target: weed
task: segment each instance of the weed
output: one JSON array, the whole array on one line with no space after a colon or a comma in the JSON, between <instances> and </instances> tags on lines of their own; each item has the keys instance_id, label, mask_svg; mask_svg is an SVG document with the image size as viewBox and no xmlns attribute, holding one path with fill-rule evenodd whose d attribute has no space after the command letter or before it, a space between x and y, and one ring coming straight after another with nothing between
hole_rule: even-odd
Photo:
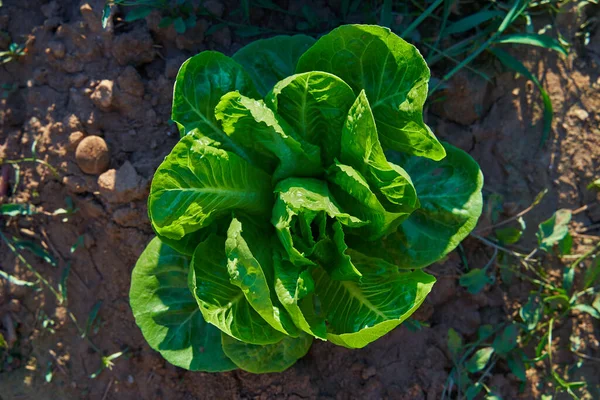
<instances>
[{"instance_id":1,"label":"weed","mask_svg":"<svg viewBox=\"0 0 600 400\"><path fill-rule=\"evenodd\" d=\"M8 50L0 52L0 64L4 64L8 63L12 61L18 61L22 57L26 55L26 50L25 45L21 45L16 43L10 43Z\"/></svg>"},{"instance_id":2,"label":"weed","mask_svg":"<svg viewBox=\"0 0 600 400\"><path fill-rule=\"evenodd\" d=\"M581 341L576 335L572 335L570 350L580 361L569 368L557 364L553 354L558 345L553 341L556 326L564 324L567 317L575 313L585 313L596 319L600 319L600 285L598 279L600 275L600 241L582 254L571 255L573 240L568 228L571 217L587 207L576 210L560 209L547 220L540 223L536 234L538 245L526 254L511 249L520 239L526 227L523 217L541 201L546 191L539 194L533 204L512 218L475 231L472 236L494 250L489 263L482 269L473 269L458 280L470 293L478 293L489 283L494 282L495 276L492 266L497 266L503 283L509 285L515 277L528 281L532 288L526 302L521 305L515 318L496 328L486 325L480 327L475 341L463 344L460 336L453 330L448 331L448 347L452 355L453 367L445 386L444 397L448 397L455 390L459 398L473 399L480 391L485 391L488 398L499 398L485 383L497 364L507 368L522 382L527 381L526 370L543 364L554 393L548 394L552 398L559 392L565 392L575 399L586 390L586 383L571 379L587 360L598 361L593 357L580 351ZM552 258L561 259L562 279L552 279L549 273ZM576 280L575 276L578 270L583 279ZM491 234L488 238L480 235Z\"/></svg>"}]
</instances>

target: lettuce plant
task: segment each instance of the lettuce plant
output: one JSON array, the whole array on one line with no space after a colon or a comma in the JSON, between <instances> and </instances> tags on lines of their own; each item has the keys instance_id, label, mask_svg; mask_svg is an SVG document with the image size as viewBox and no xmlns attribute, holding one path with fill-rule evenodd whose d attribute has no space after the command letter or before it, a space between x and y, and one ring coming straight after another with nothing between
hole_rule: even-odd
<instances>
[{"instance_id":1,"label":"lettuce plant","mask_svg":"<svg viewBox=\"0 0 600 400\"><path fill-rule=\"evenodd\" d=\"M135 319L148 343L173 365L192 370L216 372L239 368L255 373L283 371L305 355L315 338L350 348L361 348L383 336L408 318L422 303L436 280L421 269L446 256L474 227L482 209L482 175L476 162L461 150L438 141L423 119L422 109L428 93L429 69L417 49L383 27L347 24L316 40L306 36L281 36L254 42L230 57L214 51L204 51L183 63L175 82L172 116L182 137L155 172L148 201L149 216L156 236L142 253L133 271L130 298Z\"/></svg>"}]
</instances>

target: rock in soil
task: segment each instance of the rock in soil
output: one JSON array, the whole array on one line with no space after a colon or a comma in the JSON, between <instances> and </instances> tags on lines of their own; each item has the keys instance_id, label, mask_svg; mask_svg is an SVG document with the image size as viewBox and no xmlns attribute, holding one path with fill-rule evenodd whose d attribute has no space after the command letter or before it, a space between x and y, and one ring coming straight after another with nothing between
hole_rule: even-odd
<instances>
[{"instance_id":1,"label":"rock in soil","mask_svg":"<svg viewBox=\"0 0 600 400\"><path fill-rule=\"evenodd\" d=\"M132 164L127 160L118 170L112 169L99 176L98 182L100 193L109 203L121 204L144 198L146 194L145 188L146 184L145 180L139 176Z\"/></svg>"},{"instance_id":2,"label":"rock in soil","mask_svg":"<svg viewBox=\"0 0 600 400\"><path fill-rule=\"evenodd\" d=\"M76 161L80 169L86 174L97 175L103 173L108 168L110 161L109 151L105 141L99 136L92 135L85 138L78 144L76 151Z\"/></svg>"}]
</instances>

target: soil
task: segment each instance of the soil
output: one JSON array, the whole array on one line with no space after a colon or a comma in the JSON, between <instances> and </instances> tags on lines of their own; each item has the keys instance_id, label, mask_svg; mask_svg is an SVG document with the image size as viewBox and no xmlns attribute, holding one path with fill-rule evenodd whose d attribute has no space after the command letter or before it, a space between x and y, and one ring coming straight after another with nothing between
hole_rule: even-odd
<instances>
[{"instance_id":1,"label":"soil","mask_svg":"<svg viewBox=\"0 0 600 400\"><path fill-rule=\"evenodd\" d=\"M212 22L203 19L185 35L177 35L173 28L158 28L160 16L154 12L144 21L110 23L106 30L100 26L103 1L5 1L0 10L0 28L13 42L26 43L27 56L0 67L0 83L16 85L6 90L0 105L0 159L31 157L33 145L38 157L58 169L58 178L44 164L20 163L21 183L0 186L0 202L30 203L48 212L71 205L77 211L67 215L38 215L11 219L5 233L44 243L57 258L56 268L28 254L27 258L40 274L57 286L66 267L71 266L67 283L68 309L58 305L52 293L0 282L0 316L16 325L11 361L0 374L0 399L212 399L216 398L359 399L439 399L452 364L445 341L450 326L469 340L481 324L497 324L514 314L515 304L524 301L530 288L523 284L507 288L494 285L477 295L469 295L456 281L465 266L456 252L430 268L439 280L416 318L426 324L417 331L404 325L362 350L348 350L323 342L315 343L306 357L284 373L257 376L239 371L219 374L193 373L172 366L148 347L134 321L128 301L131 269L152 235L145 200L154 170L178 140L176 128L169 124L173 82L179 65L188 57L207 48L231 54L248 41L225 28L213 35L204 35ZM530 47L518 54L547 87L556 113L548 141L542 146L542 110L537 87L509 72L496 72L493 84L463 73L452 80L446 94L449 100L431 108L427 120L439 137L469 152L480 163L486 180L485 195L498 194L504 198L504 218L528 206L544 187L550 190L543 203L530 214L529 242L538 223L559 208L591 207L576 215L572 230L600 223L599 196L585 188L600 172L600 31L585 51L574 51L567 59ZM541 369L527 371L531 378L524 386L501 364L489 383L506 399L539 398L546 383ZM110 157L108 169L95 176L82 172L74 155L82 138L94 135L105 139ZM70 311L82 328L98 301L102 303L88 336L105 356L125 350L111 370L106 369L94 380L88 376L100 368L100 355L81 337L69 315ZM570 331L576 331L598 358L598 323L581 315L558 329L567 344ZM34 280L33 275L2 243L0 251L1 269L21 279ZM470 265L484 266L492 252L474 239L466 239L464 246ZM574 10L561 16L561 28L573 38L579 18ZM575 237L575 246L581 249L599 239L593 230ZM584 379L597 386L600 369L597 363L586 368ZM231 12L234 5L212 0L210 6L221 13ZM44 382L48 364L54 365L52 383ZM489 225L491 210L486 210L479 226ZM11 177L13 172L4 167L3 177Z\"/></svg>"}]
</instances>

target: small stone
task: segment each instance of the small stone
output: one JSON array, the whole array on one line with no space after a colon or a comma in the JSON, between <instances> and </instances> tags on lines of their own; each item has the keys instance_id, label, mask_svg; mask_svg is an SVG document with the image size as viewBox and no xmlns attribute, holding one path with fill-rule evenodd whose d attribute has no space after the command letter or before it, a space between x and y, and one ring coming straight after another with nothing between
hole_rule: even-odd
<instances>
[{"instance_id":1,"label":"small stone","mask_svg":"<svg viewBox=\"0 0 600 400\"><path fill-rule=\"evenodd\" d=\"M114 84L113 81L107 80L102 80L96 87L90 97L93 103L99 108L103 110L109 110L113 102L113 88Z\"/></svg>"},{"instance_id":2,"label":"small stone","mask_svg":"<svg viewBox=\"0 0 600 400\"><path fill-rule=\"evenodd\" d=\"M126 203L144 198L146 193L146 183L144 179L140 177L131 163L127 160L118 170L112 169L107 171L98 177L98 182L100 194L110 203Z\"/></svg>"},{"instance_id":3,"label":"small stone","mask_svg":"<svg viewBox=\"0 0 600 400\"><path fill-rule=\"evenodd\" d=\"M48 43L48 48L50 52L55 58L60 59L64 58L66 53L65 45L61 42L57 41L52 41Z\"/></svg>"},{"instance_id":4,"label":"small stone","mask_svg":"<svg viewBox=\"0 0 600 400\"><path fill-rule=\"evenodd\" d=\"M85 138L78 144L76 151L76 161L80 169L85 173L95 175L100 174L108 168L110 161L110 155L105 141L101 137L92 135Z\"/></svg>"},{"instance_id":5,"label":"small stone","mask_svg":"<svg viewBox=\"0 0 600 400\"><path fill-rule=\"evenodd\" d=\"M69 136L69 144L68 146L69 150L73 151L77 149L77 147L82 140L84 139L85 135L83 132L79 131L74 131L76 132L72 132Z\"/></svg>"},{"instance_id":6,"label":"small stone","mask_svg":"<svg viewBox=\"0 0 600 400\"><path fill-rule=\"evenodd\" d=\"M586 121L589 117L589 114L586 110L582 109L577 109L572 111L572 114L580 120L582 121Z\"/></svg>"},{"instance_id":7,"label":"small stone","mask_svg":"<svg viewBox=\"0 0 600 400\"><path fill-rule=\"evenodd\" d=\"M224 11L224 6L222 2L217 0L209 0L205 2L204 3L204 8L211 14L219 18L223 17Z\"/></svg>"}]
</instances>

